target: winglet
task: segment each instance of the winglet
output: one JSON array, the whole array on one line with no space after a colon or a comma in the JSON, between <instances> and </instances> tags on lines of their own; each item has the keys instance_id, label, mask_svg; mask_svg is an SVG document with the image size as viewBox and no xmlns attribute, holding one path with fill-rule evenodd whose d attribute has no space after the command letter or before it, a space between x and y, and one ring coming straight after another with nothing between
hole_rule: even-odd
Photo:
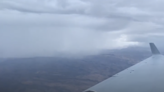
<instances>
[{"instance_id":1,"label":"winglet","mask_svg":"<svg viewBox=\"0 0 164 92\"><path fill-rule=\"evenodd\" d=\"M149 43L150 45L151 51L153 55L156 54L160 54L159 50L157 48L154 43Z\"/></svg>"}]
</instances>

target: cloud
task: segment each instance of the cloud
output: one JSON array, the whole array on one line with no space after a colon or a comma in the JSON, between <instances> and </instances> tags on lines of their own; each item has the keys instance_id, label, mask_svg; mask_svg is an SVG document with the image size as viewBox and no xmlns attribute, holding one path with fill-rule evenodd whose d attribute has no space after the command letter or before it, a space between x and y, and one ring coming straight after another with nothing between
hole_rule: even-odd
<instances>
[{"instance_id":1,"label":"cloud","mask_svg":"<svg viewBox=\"0 0 164 92\"><path fill-rule=\"evenodd\" d=\"M84 9L87 8L88 5L84 2L80 0L23 0L25 1L19 0L3 0L1 1L0 2L1 6L0 8L3 9L7 9L14 10L22 12L37 13L52 13L65 14L78 13L83 12Z\"/></svg>"},{"instance_id":2,"label":"cloud","mask_svg":"<svg viewBox=\"0 0 164 92\"><path fill-rule=\"evenodd\" d=\"M11 12L12 11L2 11L1 14L1 20L0 25L1 23L0 32L0 41L1 45L0 46L1 56L6 57L17 57L48 56L53 56L60 53L76 55L78 54L82 55L86 55L94 54L103 49L110 49L120 47L120 46L121 45L115 46L120 42L115 42L115 39L121 39L118 37L118 33L112 32L114 33L103 31L103 30L107 30L109 28L103 29L103 24L106 24L106 18L96 18L88 16L73 14L74 15L42 14L26 14L15 11ZM127 44L121 46L127 46ZM12 17L10 16L12 13Z\"/></svg>"},{"instance_id":3,"label":"cloud","mask_svg":"<svg viewBox=\"0 0 164 92\"><path fill-rule=\"evenodd\" d=\"M161 0L156 1L152 0L114 0L0 0L0 44L0 53L1 57L14 57L49 56L53 56L59 53L71 54L75 55L80 54L93 54L97 53L101 50L106 49L111 49L127 47L133 45L138 45L141 43L146 43L154 41L162 46L161 41L162 41L164 32L163 31L164 27L163 26L164 21L163 12L163 6L164 2Z\"/></svg>"}]
</instances>

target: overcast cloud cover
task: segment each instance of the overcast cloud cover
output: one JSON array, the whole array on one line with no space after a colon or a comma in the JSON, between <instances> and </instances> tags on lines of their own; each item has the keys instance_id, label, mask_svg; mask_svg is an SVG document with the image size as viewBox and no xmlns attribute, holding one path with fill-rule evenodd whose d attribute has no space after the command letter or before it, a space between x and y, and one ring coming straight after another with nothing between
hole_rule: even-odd
<instances>
[{"instance_id":1,"label":"overcast cloud cover","mask_svg":"<svg viewBox=\"0 0 164 92\"><path fill-rule=\"evenodd\" d=\"M63 53L68 54L94 54L104 49L110 49L121 48L133 45L139 45L142 43L154 42L162 47L163 43L164 35L164 1L162 0L0 0L0 57L16 57L47 56L51 56Z\"/></svg>"}]
</instances>

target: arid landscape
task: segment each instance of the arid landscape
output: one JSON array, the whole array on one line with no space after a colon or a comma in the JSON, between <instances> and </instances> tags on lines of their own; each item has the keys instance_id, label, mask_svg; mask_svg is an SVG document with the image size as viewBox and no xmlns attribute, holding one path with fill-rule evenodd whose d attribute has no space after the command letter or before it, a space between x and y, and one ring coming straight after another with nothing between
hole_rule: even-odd
<instances>
[{"instance_id":1,"label":"arid landscape","mask_svg":"<svg viewBox=\"0 0 164 92\"><path fill-rule=\"evenodd\" d=\"M123 49L121 50L106 51L98 55L94 55L81 58L76 58L46 57L24 58L1 59L0 70L0 92L81 92L86 89L107 78L108 78L122 70L127 68L131 66L150 55L147 51L138 50L130 49Z\"/></svg>"}]
</instances>

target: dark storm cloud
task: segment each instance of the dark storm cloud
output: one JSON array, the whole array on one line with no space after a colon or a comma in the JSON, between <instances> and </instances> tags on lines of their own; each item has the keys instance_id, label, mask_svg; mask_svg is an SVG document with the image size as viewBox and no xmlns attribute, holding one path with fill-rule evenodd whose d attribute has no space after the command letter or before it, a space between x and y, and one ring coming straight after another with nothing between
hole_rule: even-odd
<instances>
[{"instance_id":1,"label":"dark storm cloud","mask_svg":"<svg viewBox=\"0 0 164 92\"><path fill-rule=\"evenodd\" d=\"M163 12L164 6L163 8L164 1L160 0L157 1L153 0L104 0L0 0L0 44L0 55L4 57L44 56L52 56L58 53L77 54L94 54L98 52L103 49L110 49L126 47L132 45L137 45L141 42L144 43L155 41L160 43L164 33L163 30L164 19Z\"/></svg>"}]
</instances>

